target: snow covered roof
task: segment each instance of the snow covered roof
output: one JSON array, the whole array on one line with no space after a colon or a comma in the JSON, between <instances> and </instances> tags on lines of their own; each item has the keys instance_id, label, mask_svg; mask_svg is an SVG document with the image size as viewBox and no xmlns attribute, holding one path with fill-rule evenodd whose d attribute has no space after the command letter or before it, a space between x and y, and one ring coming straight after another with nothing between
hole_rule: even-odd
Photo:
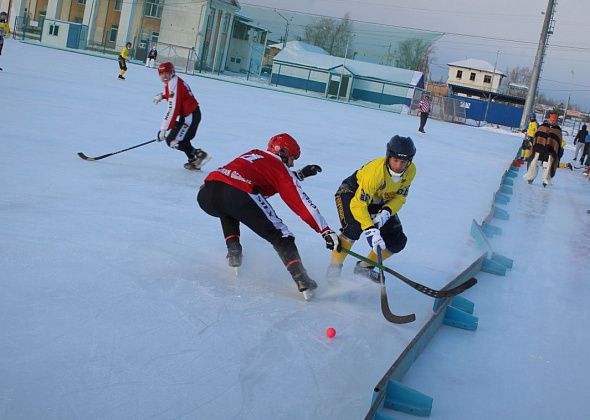
<instances>
[{"instance_id":1,"label":"snow covered roof","mask_svg":"<svg viewBox=\"0 0 590 420\"><path fill-rule=\"evenodd\" d=\"M493 65L486 61L478 59L465 59L467 60L455 61L457 62L448 63L449 66L461 67L476 70L484 71L497 74L505 75L501 70L495 69Z\"/></svg>"},{"instance_id":2,"label":"snow covered roof","mask_svg":"<svg viewBox=\"0 0 590 420\"><path fill-rule=\"evenodd\" d=\"M294 40L294 44L288 43L285 49L274 57L274 61L296 64L324 70L332 70L342 66L355 76L365 77L384 81L409 84L415 86L419 83L423 76L421 72L387 66L350 59L345 59L341 57L331 56L324 50L318 47Z\"/></svg>"},{"instance_id":3,"label":"snow covered roof","mask_svg":"<svg viewBox=\"0 0 590 420\"><path fill-rule=\"evenodd\" d=\"M285 48L291 49L295 51L303 51L312 52L320 54L329 55L326 51L320 47L315 46L301 41L288 41ZM267 45L272 48L277 48L281 50L283 49L283 43L275 43L277 44Z\"/></svg>"}]
</instances>

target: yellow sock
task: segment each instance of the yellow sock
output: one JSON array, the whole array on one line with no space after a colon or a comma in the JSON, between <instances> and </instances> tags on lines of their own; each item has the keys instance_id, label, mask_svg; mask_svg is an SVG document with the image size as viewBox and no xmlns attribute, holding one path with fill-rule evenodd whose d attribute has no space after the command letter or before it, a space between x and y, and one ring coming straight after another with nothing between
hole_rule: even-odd
<instances>
[{"instance_id":1,"label":"yellow sock","mask_svg":"<svg viewBox=\"0 0 590 420\"><path fill-rule=\"evenodd\" d=\"M378 260L376 253L372 250L367 257L369 259L375 262L377 264ZM393 255L393 254L386 249L382 251L382 259L383 261ZM361 262L361 265L367 267L370 265L364 262Z\"/></svg>"},{"instance_id":2,"label":"yellow sock","mask_svg":"<svg viewBox=\"0 0 590 420\"><path fill-rule=\"evenodd\" d=\"M342 264L345 259L347 255L345 252L339 252L335 250L333 250L331 256L331 264L338 265L338 264ZM340 244L348 249L351 249L354 242L355 241L351 241L343 235L339 235Z\"/></svg>"}]
</instances>

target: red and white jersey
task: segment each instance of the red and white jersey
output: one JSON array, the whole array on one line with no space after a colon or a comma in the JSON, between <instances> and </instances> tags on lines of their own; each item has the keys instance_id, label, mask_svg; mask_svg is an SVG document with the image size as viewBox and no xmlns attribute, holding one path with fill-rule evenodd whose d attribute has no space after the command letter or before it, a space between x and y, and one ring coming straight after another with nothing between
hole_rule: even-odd
<instances>
[{"instance_id":1,"label":"red and white jersey","mask_svg":"<svg viewBox=\"0 0 590 420\"><path fill-rule=\"evenodd\" d=\"M165 90L162 96L167 102L168 108L161 126L162 131L171 129L179 116L185 117L191 114L199 105L190 88L182 79L177 76L173 76L165 86Z\"/></svg>"},{"instance_id":2,"label":"red and white jersey","mask_svg":"<svg viewBox=\"0 0 590 420\"><path fill-rule=\"evenodd\" d=\"M255 149L241 155L226 165L210 173L204 181L221 181L247 193L258 194L268 197L278 193L287 205L311 227L317 232L322 233L329 229L327 223L316 206L302 189L296 177L282 161L279 156L261 150Z\"/></svg>"},{"instance_id":3,"label":"red and white jersey","mask_svg":"<svg viewBox=\"0 0 590 420\"><path fill-rule=\"evenodd\" d=\"M424 99L419 102L418 107L421 112L429 113L431 109L431 106L429 101Z\"/></svg>"}]
</instances>

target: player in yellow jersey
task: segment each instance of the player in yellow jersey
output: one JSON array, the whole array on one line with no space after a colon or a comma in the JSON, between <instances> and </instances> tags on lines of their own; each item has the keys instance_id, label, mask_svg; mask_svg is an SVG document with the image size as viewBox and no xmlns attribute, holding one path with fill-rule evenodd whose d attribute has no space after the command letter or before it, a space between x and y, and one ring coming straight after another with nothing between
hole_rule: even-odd
<instances>
[{"instance_id":1,"label":"player in yellow jersey","mask_svg":"<svg viewBox=\"0 0 590 420\"><path fill-rule=\"evenodd\" d=\"M529 158L531 152L532 146L532 141L538 128L538 123L537 123L535 114L531 113L529 116L529 123L526 130L522 130L525 132L525 137L522 144L521 153L521 160L523 161Z\"/></svg>"},{"instance_id":2,"label":"player in yellow jersey","mask_svg":"<svg viewBox=\"0 0 590 420\"><path fill-rule=\"evenodd\" d=\"M127 70L126 62L128 59L129 55L129 51L132 46L131 42L127 42L126 46L122 49L118 58L118 61L120 69L119 73L118 78L122 80L126 80L125 79L124 75Z\"/></svg>"},{"instance_id":3,"label":"player in yellow jersey","mask_svg":"<svg viewBox=\"0 0 590 420\"><path fill-rule=\"evenodd\" d=\"M336 194L336 203L342 228L339 237L340 245L350 249L363 232L372 250L367 257L373 261L377 261L377 248L381 248L383 259L401 251L405 247L407 240L402 228L398 213L406 201L410 186L416 174L416 168L412 160L417 151L411 138L396 135L387 143L386 156L372 160L343 181ZM340 276L344 260L347 254L341 251L334 250L331 256L331 261L327 273L327 278L335 278ZM360 261L355 266L354 273L378 282L378 273L372 266Z\"/></svg>"}]
</instances>

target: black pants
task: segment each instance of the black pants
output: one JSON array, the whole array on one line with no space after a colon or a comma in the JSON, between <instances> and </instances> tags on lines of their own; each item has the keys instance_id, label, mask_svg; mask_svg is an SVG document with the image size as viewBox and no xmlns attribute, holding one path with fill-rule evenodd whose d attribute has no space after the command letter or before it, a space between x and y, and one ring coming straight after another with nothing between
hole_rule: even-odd
<instances>
[{"instance_id":1,"label":"black pants","mask_svg":"<svg viewBox=\"0 0 590 420\"><path fill-rule=\"evenodd\" d=\"M293 235L288 228L277 215L272 207L262 195L242 191L226 183L218 181L209 181L202 186L197 197L198 204L207 214L220 219L222 228L226 243L240 236L240 223L246 225L259 236L271 243L284 263L292 274L303 268Z\"/></svg>"},{"instance_id":2,"label":"black pants","mask_svg":"<svg viewBox=\"0 0 590 420\"><path fill-rule=\"evenodd\" d=\"M119 56L118 59L118 63L121 70L127 71L126 60L121 56Z\"/></svg>"},{"instance_id":3,"label":"black pants","mask_svg":"<svg viewBox=\"0 0 590 420\"><path fill-rule=\"evenodd\" d=\"M363 231L359 222L354 218L350 209L350 202L354 196L354 192L348 191L341 192L340 190L336 193L335 198L340 220L342 226L341 231L347 238L355 241L359 239ZM398 253L406 246L407 238L403 231L400 219L396 213L379 229L388 251L392 253ZM377 205L369 205L369 214L375 214L380 210L381 206Z\"/></svg>"},{"instance_id":4,"label":"black pants","mask_svg":"<svg viewBox=\"0 0 590 420\"><path fill-rule=\"evenodd\" d=\"M429 116L429 113L425 112L421 112L420 115L420 124L419 131L423 131L427 120Z\"/></svg>"},{"instance_id":5,"label":"black pants","mask_svg":"<svg viewBox=\"0 0 590 420\"><path fill-rule=\"evenodd\" d=\"M167 144L171 147L175 148L184 152L190 160L193 157L195 150L190 141L195 137L201 118L200 108L198 106L193 113L186 117L180 117L170 131L166 139Z\"/></svg>"},{"instance_id":6,"label":"black pants","mask_svg":"<svg viewBox=\"0 0 590 420\"><path fill-rule=\"evenodd\" d=\"M585 143L584 147L582 150L582 154L580 158L580 162L581 164L590 165L590 143ZM586 161L584 163L584 157L586 157Z\"/></svg>"}]
</instances>

